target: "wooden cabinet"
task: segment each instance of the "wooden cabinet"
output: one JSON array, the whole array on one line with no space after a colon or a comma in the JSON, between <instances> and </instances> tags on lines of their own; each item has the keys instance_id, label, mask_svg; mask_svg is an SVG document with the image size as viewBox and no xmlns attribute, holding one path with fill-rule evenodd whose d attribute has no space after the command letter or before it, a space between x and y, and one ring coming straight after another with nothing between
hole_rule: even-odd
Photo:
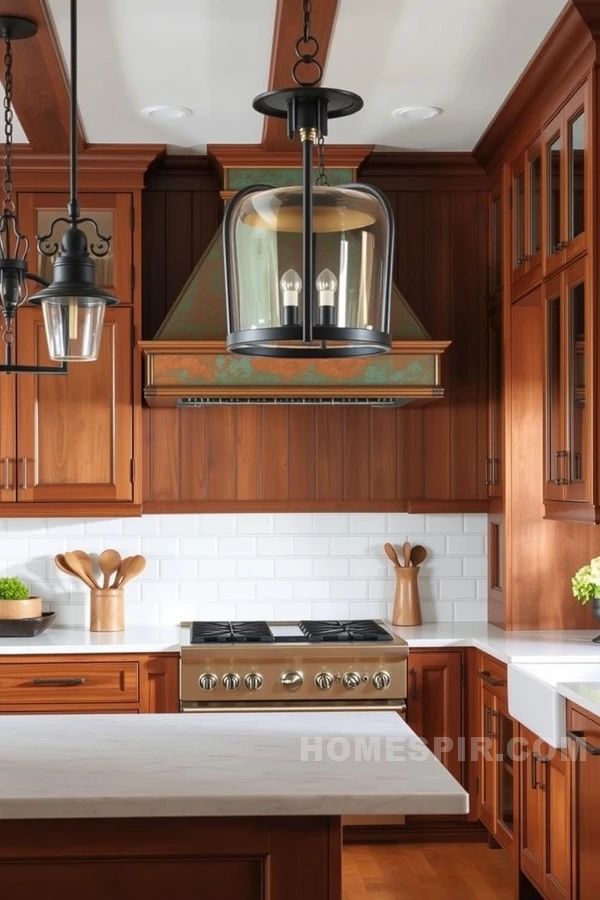
<instances>
[{"instance_id":1,"label":"wooden cabinet","mask_svg":"<svg viewBox=\"0 0 600 900\"><path fill-rule=\"evenodd\" d=\"M0 466L1 500L5 503L16 503L21 515L29 514L29 505L52 504L51 512L55 515L69 503L86 503L85 512L93 516L97 504L124 503L117 511L123 513L134 500L136 427L132 309L110 308L106 311L99 357L94 363L70 363L68 375L31 375L5 376L1 386L6 400L0 408ZM17 329L17 358L19 363L50 365L41 310L25 307L19 311Z\"/></svg>"},{"instance_id":2,"label":"wooden cabinet","mask_svg":"<svg viewBox=\"0 0 600 900\"><path fill-rule=\"evenodd\" d=\"M464 733L463 728L462 651L424 651L411 651L409 658L409 693L407 703L407 720L412 729L427 742L429 747L457 780L463 784L464 778L460 738Z\"/></svg>"},{"instance_id":3,"label":"wooden cabinet","mask_svg":"<svg viewBox=\"0 0 600 900\"><path fill-rule=\"evenodd\" d=\"M174 654L138 655L124 654L85 655L0 656L0 714L31 713L171 713L179 710L179 656Z\"/></svg>"},{"instance_id":4,"label":"wooden cabinet","mask_svg":"<svg viewBox=\"0 0 600 900\"><path fill-rule=\"evenodd\" d=\"M504 219L503 212L502 179L500 178L493 186L490 192L488 240L488 308L492 311L502 306L503 270L503 231Z\"/></svg>"},{"instance_id":5,"label":"wooden cabinet","mask_svg":"<svg viewBox=\"0 0 600 900\"><path fill-rule=\"evenodd\" d=\"M568 714L570 742L569 749L572 760L572 783L571 787L573 835L572 845L573 873L573 888L572 895L575 900L595 900L598 896L598 849L600 845L600 817L598 813L600 802L600 720L570 704Z\"/></svg>"},{"instance_id":6,"label":"wooden cabinet","mask_svg":"<svg viewBox=\"0 0 600 900\"><path fill-rule=\"evenodd\" d=\"M551 747L525 728L521 727L520 734L522 739L520 823L520 868L532 883L541 891L546 900L568 900L571 896L571 836L570 815L571 811L570 794L571 764L567 755Z\"/></svg>"},{"instance_id":7,"label":"wooden cabinet","mask_svg":"<svg viewBox=\"0 0 600 900\"><path fill-rule=\"evenodd\" d=\"M595 319L588 275L588 258L582 257L544 283L545 345L544 499L546 517L569 519L577 521L597 521L598 487L595 471L596 443L594 424L595 413L591 402L593 395L591 388L595 342L592 333L592 324Z\"/></svg>"},{"instance_id":8,"label":"wooden cabinet","mask_svg":"<svg viewBox=\"0 0 600 900\"><path fill-rule=\"evenodd\" d=\"M487 490L487 494L490 499L501 499L503 489L503 443L504 439L503 416L503 368L502 309L497 309L489 316L488 337L488 444L485 473L485 479Z\"/></svg>"},{"instance_id":9,"label":"wooden cabinet","mask_svg":"<svg viewBox=\"0 0 600 900\"><path fill-rule=\"evenodd\" d=\"M492 836L498 840L506 850L513 853L515 830L515 817L517 793L517 783L510 751L515 734L515 724L508 712L505 666L484 654L478 653L476 666L479 685L479 724L478 735L483 736L479 746L478 779L478 816Z\"/></svg>"},{"instance_id":10,"label":"wooden cabinet","mask_svg":"<svg viewBox=\"0 0 600 900\"><path fill-rule=\"evenodd\" d=\"M107 250L104 256L94 257L97 283L115 295L123 305L133 303L134 279L133 234L133 195L129 193L103 193L81 193L79 197L83 216L92 218L97 224L100 235L111 238L109 246L96 233L92 223L81 223L90 247L95 246L101 254ZM66 215L67 194L60 192L19 192L18 197L19 218L24 234L40 236L48 233L54 219ZM40 254L33 240L29 255L29 269L51 282L54 256L48 257ZM57 225L53 237L46 244L58 244L67 226L64 222Z\"/></svg>"},{"instance_id":11,"label":"wooden cabinet","mask_svg":"<svg viewBox=\"0 0 600 900\"><path fill-rule=\"evenodd\" d=\"M543 155L542 160L543 202L545 227L544 250L544 272L546 276L556 271L585 251L587 247L587 236L590 232L592 171L589 163L591 136L588 95L591 83L586 82L568 101L546 127L541 137Z\"/></svg>"},{"instance_id":12,"label":"wooden cabinet","mask_svg":"<svg viewBox=\"0 0 600 900\"><path fill-rule=\"evenodd\" d=\"M511 166L511 178L510 201L512 220L511 272L513 286L520 291L526 291L541 276L542 248L542 154L540 141L536 140L514 160Z\"/></svg>"}]
</instances>

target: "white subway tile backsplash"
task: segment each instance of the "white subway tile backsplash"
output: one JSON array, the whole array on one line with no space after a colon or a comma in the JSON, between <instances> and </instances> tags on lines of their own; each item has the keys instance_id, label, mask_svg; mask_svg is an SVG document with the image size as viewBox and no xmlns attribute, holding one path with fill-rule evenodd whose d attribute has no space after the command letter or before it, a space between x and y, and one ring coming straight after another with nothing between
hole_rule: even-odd
<instances>
[{"instance_id":1,"label":"white subway tile backsplash","mask_svg":"<svg viewBox=\"0 0 600 900\"><path fill-rule=\"evenodd\" d=\"M395 586L394 571L382 548L386 540L394 543L400 555L404 540L425 545L429 557L421 567L419 583L424 621L484 621L487 617L487 517L483 515L410 515L406 513L375 513L279 514L247 513L243 514L148 516L138 519L11 519L0 521L0 574L16 574L28 583L31 591L42 595L46 608L56 609L63 624L86 625L89 617L89 593L83 585L54 568L55 553L80 548L96 557L105 547L115 547L124 556L142 552L149 558L146 572L126 588L127 620L130 624L174 624L190 618L312 618L382 617L391 615Z\"/></svg>"}]
</instances>

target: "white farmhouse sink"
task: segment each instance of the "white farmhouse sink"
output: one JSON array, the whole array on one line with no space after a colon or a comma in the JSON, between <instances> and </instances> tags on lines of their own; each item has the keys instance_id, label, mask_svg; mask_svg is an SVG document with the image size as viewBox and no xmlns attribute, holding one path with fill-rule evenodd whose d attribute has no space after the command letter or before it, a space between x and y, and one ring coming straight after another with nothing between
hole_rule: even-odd
<instances>
[{"instance_id":1,"label":"white farmhouse sink","mask_svg":"<svg viewBox=\"0 0 600 900\"><path fill-rule=\"evenodd\" d=\"M537 664L508 664L508 705L511 716L556 749L566 747L566 700L560 693L556 686L563 684L600 682L600 663L541 663Z\"/></svg>"}]
</instances>

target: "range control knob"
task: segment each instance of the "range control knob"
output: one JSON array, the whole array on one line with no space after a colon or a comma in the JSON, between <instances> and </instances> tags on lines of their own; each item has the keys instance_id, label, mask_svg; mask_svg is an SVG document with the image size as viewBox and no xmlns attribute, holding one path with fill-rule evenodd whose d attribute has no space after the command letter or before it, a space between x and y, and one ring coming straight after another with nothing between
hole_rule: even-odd
<instances>
[{"instance_id":1,"label":"range control knob","mask_svg":"<svg viewBox=\"0 0 600 900\"><path fill-rule=\"evenodd\" d=\"M353 690L360 686L361 682L361 676L356 672L347 672L343 677L343 684L345 688L349 690Z\"/></svg>"},{"instance_id":2,"label":"range control knob","mask_svg":"<svg viewBox=\"0 0 600 900\"><path fill-rule=\"evenodd\" d=\"M240 679L238 675L234 673L229 673L224 675L222 681L223 687L228 691L233 691L239 688L240 683Z\"/></svg>"},{"instance_id":3,"label":"range control knob","mask_svg":"<svg viewBox=\"0 0 600 900\"><path fill-rule=\"evenodd\" d=\"M372 683L376 690L383 690L388 688L391 682L389 674L385 671L380 671L375 673L372 677Z\"/></svg>"},{"instance_id":4,"label":"range control knob","mask_svg":"<svg viewBox=\"0 0 600 900\"><path fill-rule=\"evenodd\" d=\"M328 690L332 687L334 680L333 675L328 672L319 672L315 677L315 683L318 689L322 691Z\"/></svg>"},{"instance_id":5,"label":"range control knob","mask_svg":"<svg viewBox=\"0 0 600 900\"><path fill-rule=\"evenodd\" d=\"M301 673L296 671L289 671L281 675L281 683L285 689L292 692L298 690L301 686L303 682L303 678Z\"/></svg>"},{"instance_id":6,"label":"range control knob","mask_svg":"<svg viewBox=\"0 0 600 900\"><path fill-rule=\"evenodd\" d=\"M263 678L261 674L253 672L246 675L244 681L246 687L248 691L257 691L262 687L263 683Z\"/></svg>"},{"instance_id":7,"label":"range control knob","mask_svg":"<svg viewBox=\"0 0 600 900\"><path fill-rule=\"evenodd\" d=\"M200 676L198 680L198 684L201 689L205 691L213 691L217 687L218 679L214 674L210 673L205 673Z\"/></svg>"}]
</instances>

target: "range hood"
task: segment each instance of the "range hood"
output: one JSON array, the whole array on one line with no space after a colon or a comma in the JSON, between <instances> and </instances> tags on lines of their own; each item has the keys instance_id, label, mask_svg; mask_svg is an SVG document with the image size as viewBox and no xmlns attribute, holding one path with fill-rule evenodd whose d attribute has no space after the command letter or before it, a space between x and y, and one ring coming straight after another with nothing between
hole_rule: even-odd
<instances>
[{"instance_id":1,"label":"range hood","mask_svg":"<svg viewBox=\"0 0 600 900\"><path fill-rule=\"evenodd\" d=\"M343 404L405 407L419 405L444 397L441 382L441 357L450 342L433 341L396 286L392 287L391 326L393 344L390 352L382 356L345 359L290 359L237 356L226 349L226 314L222 232L219 228L152 341L140 342L145 359L145 378L144 395L148 405L186 408L215 404ZM234 170L238 178L243 170ZM235 186L226 182L226 189Z\"/></svg>"},{"instance_id":2,"label":"range hood","mask_svg":"<svg viewBox=\"0 0 600 900\"><path fill-rule=\"evenodd\" d=\"M145 399L149 406L191 407L215 404L361 404L400 407L423 404L442 397L440 359L449 342L432 341L394 284L392 294L392 325L393 345L390 353L374 358L308 360L256 358L237 356L228 351L225 344L226 318L221 228L219 229L174 304L153 340L140 343L145 359Z\"/></svg>"}]
</instances>

